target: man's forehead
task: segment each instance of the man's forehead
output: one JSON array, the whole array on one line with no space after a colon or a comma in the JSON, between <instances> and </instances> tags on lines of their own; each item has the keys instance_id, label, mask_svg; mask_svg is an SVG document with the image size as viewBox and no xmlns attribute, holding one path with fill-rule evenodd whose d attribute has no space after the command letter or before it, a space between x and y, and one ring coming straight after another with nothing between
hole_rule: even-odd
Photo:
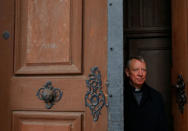
<instances>
[{"instance_id":1,"label":"man's forehead","mask_svg":"<svg viewBox=\"0 0 188 131\"><path fill-rule=\"evenodd\" d=\"M146 66L146 63L143 61L135 59L132 59L130 62L130 66L132 67L133 66L142 65Z\"/></svg>"}]
</instances>

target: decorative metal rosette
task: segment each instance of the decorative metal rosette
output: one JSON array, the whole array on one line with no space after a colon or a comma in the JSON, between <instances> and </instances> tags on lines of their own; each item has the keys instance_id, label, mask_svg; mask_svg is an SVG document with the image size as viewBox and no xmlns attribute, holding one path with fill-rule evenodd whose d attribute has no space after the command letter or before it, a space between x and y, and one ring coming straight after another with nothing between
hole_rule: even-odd
<instances>
[{"instance_id":1,"label":"decorative metal rosette","mask_svg":"<svg viewBox=\"0 0 188 131\"><path fill-rule=\"evenodd\" d=\"M61 101L60 100L62 97L63 93L60 89L56 88L55 89L52 85L52 83L53 82L49 81L44 85L44 87L39 89L36 95L36 97L37 95L39 99L44 101L46 104L46 108L49 109L55 104L55 102Z\"/></svg>"},{"instance_id":2,"label":"decorative metal rosette","mask_svg":"<svg viewBox=\"0 0 188 131\"><path fill-rule=\"evenodd\" d=\"M85 95L85 105L87 108L88 106L91 111L93 118L94 121L97 121L99 117L101 109L102 109L105 104L105 98L104 94L102 90L102 87L101 74L98 68L99 67L94 67L92 68L91 69L91 74L88 75L89 79L85 81L87 82L86 83L88 90Z\"/></svg>"}]
</instances>

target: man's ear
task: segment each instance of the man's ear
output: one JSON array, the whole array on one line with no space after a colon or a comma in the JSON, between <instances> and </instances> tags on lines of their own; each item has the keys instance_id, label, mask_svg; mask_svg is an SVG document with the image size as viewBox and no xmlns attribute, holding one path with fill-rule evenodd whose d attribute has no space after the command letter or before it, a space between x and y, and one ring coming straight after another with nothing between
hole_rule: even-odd
<instances>
[{"instance_id":1,"label":"man's ear","mask_svg":"<svg viewBox=\"0 0 188 131\"><path fill-rule=\"evenodd\" d=\"M125 72L127 77L129 77L129 69L127 68L126 67Z\"/></svg>"}]
</instances>

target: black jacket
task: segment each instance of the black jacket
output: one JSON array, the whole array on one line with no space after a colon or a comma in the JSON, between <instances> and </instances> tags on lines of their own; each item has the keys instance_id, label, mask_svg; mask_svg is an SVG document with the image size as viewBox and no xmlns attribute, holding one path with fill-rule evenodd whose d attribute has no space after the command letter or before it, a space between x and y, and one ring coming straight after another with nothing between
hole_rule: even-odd
<instances>
[{"instance_id":1,"label":"black jacket","mask_svg":"<svg viewBox=\"0 0 188 131\"><path fill-rule=\"evenodd\" d=\"M134 96L133 95L133 87L131 87L128 83L125 87L124 94L124 101L125 113L124 111L125 117L125 131L167 131L167 121L164 109L164 106L161 94L147 85L145 83L142 87L142 91L143 93L142 96L141 103L142 104L138 105L136 100Z\"/></svg>"}]
</instances>

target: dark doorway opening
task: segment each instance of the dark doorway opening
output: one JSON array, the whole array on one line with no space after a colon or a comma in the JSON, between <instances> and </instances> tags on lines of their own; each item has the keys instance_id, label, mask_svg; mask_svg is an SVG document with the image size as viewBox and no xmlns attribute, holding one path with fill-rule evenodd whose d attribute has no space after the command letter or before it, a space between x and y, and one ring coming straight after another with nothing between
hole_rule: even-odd
<instances>
[{"instance_id":1,"label":"dark doorway opening","mask_svg":"<svg viewBox=\"0 0 188 131\"><path fill-rule=\"evenodd\" d=\"M171 19L170 15L171 10L170 5L171 5L170 0L125 0L124 3L124 58L125 64L128 57L140 55L144 57L147 63L148 74L147 77L147 83L152 87L159 91L163 96L165 103L169 126L170 131L174 130L172 125L171 104L171 86L170 82L171 74ZM125 124L125 131L126 129L126 122Z\"/></svg>"}]
</instances>

